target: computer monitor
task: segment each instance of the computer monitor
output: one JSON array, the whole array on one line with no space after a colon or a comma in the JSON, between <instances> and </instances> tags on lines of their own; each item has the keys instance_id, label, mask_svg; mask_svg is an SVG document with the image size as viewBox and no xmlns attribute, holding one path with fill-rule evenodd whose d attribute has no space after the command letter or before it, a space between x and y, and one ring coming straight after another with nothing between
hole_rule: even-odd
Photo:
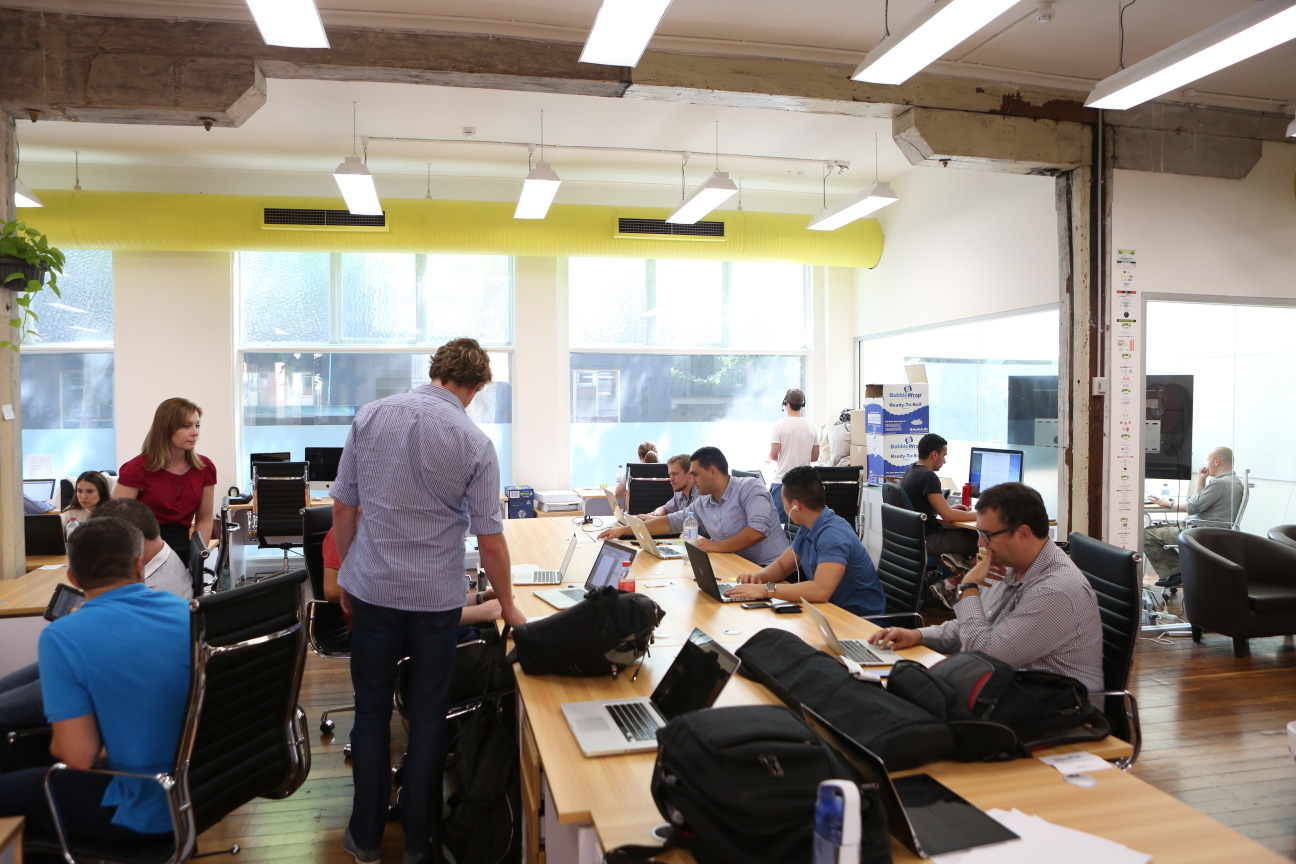
<instances>
[{"instance_id":1,"label":"computer monitor","mask_svg":"<svg viewBox=\"0 0 1296 864\"><path fill-rule=\"evenodd\" d=\"M343 451L343 447L304 447L305 460L309 467L310 487L312 491L328 491L332 484L336 479L339 464Z\"/></svg>"},{"instance_id":2,"label":"computer monitor","mask_svg":"<svg viewBox=\"0 0 1296 864\"><path fill-rule=\"evenodd\" d=\"M969 481L972 487L972 495L978 496L991 487L1006 482L1022 482L1024 465L1024 451L971 447Z\"/></svg>"},{"instance_id":3,"label":"computer monitor","mask_svg":"<svg viewBox=\"0 0 1296 864\"><path fill-rule=\"evenodd\" d=\"M291 458L291 453L287 452L271 452L267 453L254 453L250 454L249 472L249 482L254 474L251 466L258 463L271 462L288 462Z\"/></svg>"}]
</instances>

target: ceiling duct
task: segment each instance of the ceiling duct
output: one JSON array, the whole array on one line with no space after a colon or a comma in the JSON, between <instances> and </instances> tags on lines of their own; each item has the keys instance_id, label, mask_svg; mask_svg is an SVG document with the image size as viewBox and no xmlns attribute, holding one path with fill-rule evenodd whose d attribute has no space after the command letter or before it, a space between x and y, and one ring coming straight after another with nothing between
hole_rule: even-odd
<instances>
[{"instance_id":1,"label":"ceiling duct","mask_svg":"<svg viewBox=\"0 0 1296 864\"><path fill-rule=\"evenodd\" d=\"M618 218L614 238L649 238L663 240L721 241L726 239L724 222L716 221L704 221L691 224L673 224L661 219L627 218Z\"/></svg>"},{"instance_id":2,"label":"ceiling duct","mask_svg":"<svg viewBox=\"0 0 1296 864\"><path fill-rule=\"evenodd\" d=\"M264 208L262 228L274 230L366 231L387 231L386 214L372 215L356 215L345 210L278 208Z\"/></svg>"}]
</instances>

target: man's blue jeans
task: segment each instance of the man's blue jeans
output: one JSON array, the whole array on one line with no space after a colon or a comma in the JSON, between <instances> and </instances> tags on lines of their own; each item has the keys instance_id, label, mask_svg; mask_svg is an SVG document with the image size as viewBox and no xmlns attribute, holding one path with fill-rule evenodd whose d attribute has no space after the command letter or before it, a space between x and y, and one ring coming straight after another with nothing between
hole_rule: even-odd
<instances>
[{"instance_id":1,"label":"man's blue jeans","mask_svg":"<svg viewBox=\"0 0 1296 864\"><path fill-rule=\"evenodd\" d=\"M430 805L440 801L439 787L446 740L445 714L453 674L460 610L414 612L373 605L353 598L350 666L356 706L354 727L351 734L354 792L350 831L355 844L364 851L380 849L391 789L390 728L398 660L409 656L409 690L405 701L410 741L404 763L401 807L407 853L424 854L431 841Z\"/></svg>"}]
</instances>

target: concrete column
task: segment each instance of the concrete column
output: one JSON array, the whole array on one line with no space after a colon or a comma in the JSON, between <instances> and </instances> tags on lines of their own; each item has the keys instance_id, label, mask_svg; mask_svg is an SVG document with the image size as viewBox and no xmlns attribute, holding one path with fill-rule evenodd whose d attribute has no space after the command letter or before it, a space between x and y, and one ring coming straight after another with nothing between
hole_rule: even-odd
<instances>
[{"instance_id":1,"label":"concrete column","mask_svg":"<svg viewBox=\"0 0 1296 864\"><path fill-rule=\"evenodd\" d=\"M516 262L516 289L513 380L513 480L541 489L564 489L570 486L570 457L569 412L570 396L567 270L565 258L517 257Z\"/></svg>"},{"instance_id":2,"label":"concrete column","mask_svg":"<svg viewBox=\"0 0 1296 864\"><path fill-rule=\"evenodd\" d=\"M0 406L12 406L14 420L0 419L0 514L4 514L0 519L0 578L16 578L25 572L25 544L22 519L23 513L20 491L22 474L20 379L19 354L8 349L0 349ZM12 181L16 156L16 137L14 119L0 110L0 221L6 222L14 218ZM15 295L7 289L0 289L4 315L3 326L14 338L17 334L7 324L17 308L13 303Z\"/></svg>"}]
</instances>

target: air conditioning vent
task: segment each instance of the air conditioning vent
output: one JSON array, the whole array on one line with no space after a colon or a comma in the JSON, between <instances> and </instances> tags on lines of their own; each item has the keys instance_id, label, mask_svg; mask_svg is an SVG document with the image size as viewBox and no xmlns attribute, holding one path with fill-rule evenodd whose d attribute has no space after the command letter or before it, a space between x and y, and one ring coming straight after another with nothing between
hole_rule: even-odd
<instances>
[{"instance_id":1,"label":"air conditioning vent","mask_svg":"<svg viewBox=\"0 0 1296 864\"><path fill-rule=\"evenodd\" d=\"M614 236L618 238L642 238L717 241L725 241L725 223L717 221L700 222L690 225L672 224L660 219L626 218L618 218L617 230Z\"/></svg>"},{"instance_id":2,"label":"air conditioning vent","mask_svg":"<svg viewBox=\"0 0 1296 864\"><path fill-rule=\"evenodd\" d=\"M344 210L277 208L264 208L262 227L266 229L295 230L379 231L388 231L385 213L380 215L356 215Z\"/></svg>"}]
</instances>

